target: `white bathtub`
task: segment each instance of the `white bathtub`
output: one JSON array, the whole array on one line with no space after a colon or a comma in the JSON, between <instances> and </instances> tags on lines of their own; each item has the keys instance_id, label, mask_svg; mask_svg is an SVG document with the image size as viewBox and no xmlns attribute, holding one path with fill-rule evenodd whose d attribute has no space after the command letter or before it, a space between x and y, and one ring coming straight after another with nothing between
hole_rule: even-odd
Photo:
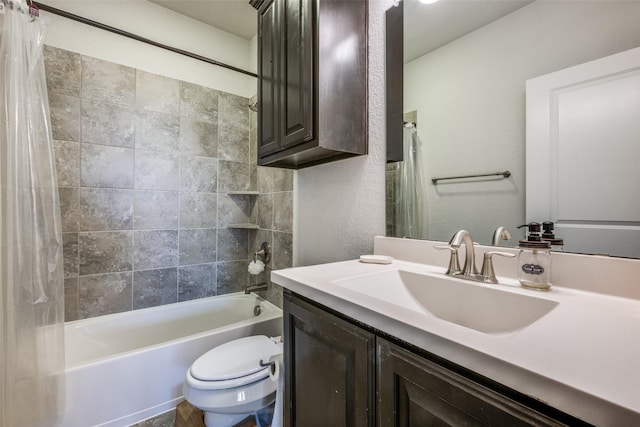
<instances>
[{"instance_id":1,"label":"white bathtub","mask_svg":"<svg viewBox=\"0 0 640 427\"><path fill-rule=\"evenodd\" d=\"M196 358L215 346L240 337L262 334L269 336L282 335L282 313L279 308L253 294L237 293L70 322L65 325L66 356L66 408L61 427L126 426L159 414L173 408L183 400L182 385L188 368ZM262 307L262 313L254 317L254 308L257 304Z\"/></svg>"}]
</instances>

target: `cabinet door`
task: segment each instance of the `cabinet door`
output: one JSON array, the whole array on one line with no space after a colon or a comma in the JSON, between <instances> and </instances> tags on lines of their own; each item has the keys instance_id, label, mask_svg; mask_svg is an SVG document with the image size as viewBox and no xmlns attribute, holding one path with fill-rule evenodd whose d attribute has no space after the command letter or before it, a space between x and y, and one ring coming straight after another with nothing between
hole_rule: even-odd
<instances>
[{"instance_id":1,"label":"cabinet door","mask_svg":"<svg viewBox=\"0 0 640 427\"><path fill-rule=\"evenodd\" d=\"M279 147L279 128L280 124L279 111L277 107L280 94L278 88L278 79L279 65L277 53L280 48L280 39L278 31L279 19L278 15L280 7L277 1L268 0L260 5L258 12L258 73L259 77L258 82L258 151L260 155L265 155L276 151Z\"/></svg>"},{"instance_id":2,"label":"cabinet door","mask_svg":"<svg viewBox=\"0 0 640 427\"><path fill-rule=\"evenodd\" d=\"M362 427L374 425L374 373L375 339L374 335L328 313L312 306L290 295L285 295L284 310L285 376L285 427L328 427Z\"/></svg>"},{"instance_id":3,"label":"cabinet door","mask_svg":"<svg viewBox=\"0 0 640 427\"><path fill-rule=\"evenodd\" d=\"M555 426L562 425L520 404L415 354L379 338L377 347L378 359L378 427L466 426Z\"/></svg>"},{"instance_id":4,"label":"cabinet door","mask_svg":"<svg viewBox=\"0 0 640 427\"><path fill-rule=\"evenodd\" d=\"M314 135L314 40L316 33L314 16L316 15L317 2L305 0L275 0L280 2L283 7L282 20L279 33L281 37L280 46L280 76L282 83L280 87L280 101L282 140L280 145L282 150L313 139Z\"/></svg>"}]
</instances>

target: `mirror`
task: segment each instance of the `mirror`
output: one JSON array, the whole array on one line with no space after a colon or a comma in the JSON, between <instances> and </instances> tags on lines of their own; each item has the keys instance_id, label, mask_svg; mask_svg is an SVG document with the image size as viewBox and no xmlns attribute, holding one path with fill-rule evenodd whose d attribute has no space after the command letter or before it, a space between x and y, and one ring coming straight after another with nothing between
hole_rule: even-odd
<instances>
[{"instance_id":1,"label":"mirror","mask_svg":"<svg viewBox=\"0 0 640 427\"><path fill-rule=\"evenodd\" d=\"M421 218L414 227L419 232L410 237L447 241L460 227L469 230L477 242L491 245L494 229L506 226L513 236L511 241L500 241L501 246L515 246L525 233L516 228L530 219L541 223L554 218L526 218L526 81L541 76L631 49L640 46L640 2L616 1L527 1L441 0L433 4L423 4L416 0L404 0L400 7L404 7L404 120L416 124L417 146L415 153L409 152L405 145L405 162L387 165L387 235L404 236L402 215L412 203L393 204L399 200L399 181L413 183L403 190L422 198L417 209L409 209L409 216ZM500 175L439 181L434 185L431 179L494 173L509 171L508 178ZM598 249L576 247L573 242L565 241L565 252L600 253ZM407 155L415 154L416 168L399 167L406 163ZM634 253L610 254L617 256L640 257L639 241ZM422 179L414 179L399 169L413 169ZM640 213L636 213L634 227L640 226ZM412 140L411 132L405 130L408 140Z\"/></svg>"}]
</instances>

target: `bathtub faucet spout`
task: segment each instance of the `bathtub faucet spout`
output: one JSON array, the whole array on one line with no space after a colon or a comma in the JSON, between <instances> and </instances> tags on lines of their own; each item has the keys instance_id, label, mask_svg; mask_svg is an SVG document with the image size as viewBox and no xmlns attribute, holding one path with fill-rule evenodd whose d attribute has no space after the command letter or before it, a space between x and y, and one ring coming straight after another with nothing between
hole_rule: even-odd
<instances>
[{"instance_id":1,"label":"bathtub faucet spout","mask_svg":"<svg viewBox=\"0 0 640 427\"><path fill-rule=\"evenodd\" d=\"M247 294L258 291L264 291L268 289L268 285L265 281L264 283L253 285L246 287L244 293Z\"/></svg>"}]
</instances>

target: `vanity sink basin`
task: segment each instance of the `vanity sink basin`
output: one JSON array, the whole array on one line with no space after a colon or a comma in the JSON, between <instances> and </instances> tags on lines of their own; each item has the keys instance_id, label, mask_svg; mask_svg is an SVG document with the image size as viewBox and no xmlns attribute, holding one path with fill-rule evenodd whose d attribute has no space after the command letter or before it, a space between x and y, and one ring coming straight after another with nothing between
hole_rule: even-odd
<instances>
[{"instance_id":1,"label":"vanity sink basin","mask_svg":"<svg viewBox=\"0 0 640 427\"><path fill-rule=\"evenodd\" d=\"M558 303L552 300L532 295L511 292L498 286L471 282L442 275L418 273L400 270L389 270L382 272L337 280L332 283L350 290L411 310L432 315L440 319L484 333L495 334L512 332L527 327L549 313Z\"/></svg>"}]
</instances>

